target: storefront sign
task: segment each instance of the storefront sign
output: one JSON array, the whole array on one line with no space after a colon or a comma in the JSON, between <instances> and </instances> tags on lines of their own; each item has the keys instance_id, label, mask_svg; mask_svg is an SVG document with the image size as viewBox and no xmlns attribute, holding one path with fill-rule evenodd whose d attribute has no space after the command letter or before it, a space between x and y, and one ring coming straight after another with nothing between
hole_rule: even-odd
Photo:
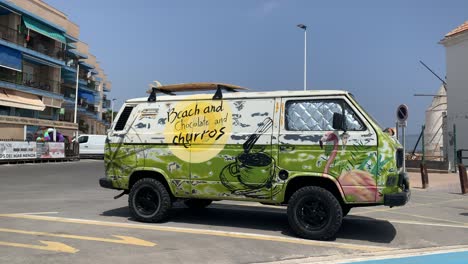
<instances>
[{"instance_id":1,"label":"storefront sign","mask_svg":"<svg viewBox=\"0 0 468 264\"><path fill-rule=\"evenodd\" d=\"M36 142L10 142L6 141L4 142L0 142L0 160L23 159L35 159L36 157Z\"/></svg>"}]
</instances>

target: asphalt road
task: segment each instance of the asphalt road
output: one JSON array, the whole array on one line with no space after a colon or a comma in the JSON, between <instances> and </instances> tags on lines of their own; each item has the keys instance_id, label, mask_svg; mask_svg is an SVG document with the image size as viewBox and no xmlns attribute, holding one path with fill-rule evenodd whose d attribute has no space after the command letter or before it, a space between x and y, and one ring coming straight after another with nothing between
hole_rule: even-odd
<instances>
[{"instance_id":1,"label":"asphalt road","mask_svg":"<svg viewBox=\"0 0 468 264\"><path fill-rule=\"evenodd\" d=\"M103 161L83 160L79 162L69 163L7 165L0 166L0 263L163 263L304 263L360 261L376 258L386 258L394 256L410 256L426 253L468 252L468 197L462 195L413 190L412 200L407 206L398 208L376 207L353 209L345 220L335 240L326 242L299 239L294 237L289 228L284 208L251 203L231 202L218 202L203 211L187 210L183 205L177 204L168 222L160 224L145 224L134 221L129 215L126 196L114 201L117 191L102 189L98 184L98 179L104 174Z\"/></svg>"}]
</instances>

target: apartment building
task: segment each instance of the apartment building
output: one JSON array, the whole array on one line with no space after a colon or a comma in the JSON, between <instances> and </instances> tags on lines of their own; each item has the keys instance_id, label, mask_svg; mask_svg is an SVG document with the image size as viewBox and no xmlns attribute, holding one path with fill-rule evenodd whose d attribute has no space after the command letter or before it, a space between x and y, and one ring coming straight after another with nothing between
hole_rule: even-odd
<instances>
[{"instance_id":1,"label":"apartment building","mask_svg":"<svg viewBox=\"0 0 468 264\"><path fill-rule=\"evenodd\" d=\"M31 140L31 136L37 131L46 128L55 128L64 135L71 136L78 130L82 133L97 134L104 134L110 118L106 111L110 108L110 101L106 97L106 93L111 91L111 83L100 66L96 57L90 53L88 45L79 39L79 26L68 19L66 15L41 0L0 0L0 140L10 139L19 140ZM77 104L77 118L75 124L75 104Z\"/></svg>"}]
</instances>

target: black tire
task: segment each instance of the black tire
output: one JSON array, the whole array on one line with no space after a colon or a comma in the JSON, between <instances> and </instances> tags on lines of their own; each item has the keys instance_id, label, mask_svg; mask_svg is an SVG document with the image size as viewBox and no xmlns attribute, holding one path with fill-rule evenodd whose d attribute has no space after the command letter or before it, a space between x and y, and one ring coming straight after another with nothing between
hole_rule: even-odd
<instances>
[{"instance_id":1,"label":"black tire","mask_svg":"<svg viewBox=\"0 0 468 264\"><path fill-rule=\"evenodd\" d=\"M287 211L289 224L294 232L300 237L309 239L328 240L334 237L341 225L343 216L343 212L340 203L332 193L323 188L315 186L309 186L298 189L290 198Z\"/></svg>"},{"instance_id":2,"label":"black tire","mask_svg":"<svg viewBox=\"0 0 468 264\"><path fill-rule=\"evenodd\" d=\"M343 217L347 216L350 211L352 207L348 205L342 205L342 213Z\"/></svg>"},{"instance_id":3,"label":"black tire","mask_svg":"<svg viewBox=\"0 0 468 264\"><path fill-rule=\"evenodd\" d=\"M128 200L130 211L133 217L139 221L146 222L160 222L164 220L168 217L169 211L172 205L171 198L165 186L157 180L152 178L143 178L136 182L131 189Z\"/></svg>"},{"instance_id":4,"label":"black tire","mask_svg":"<svg viewBox=\"0 0 468 264\"><path fill-rule=\"evenodd\" d=\"M189 199L184 201L184 204L191 209L202 209L208 206L212 203L212 200L202 199Z\"/></svg>"}]
</instances>

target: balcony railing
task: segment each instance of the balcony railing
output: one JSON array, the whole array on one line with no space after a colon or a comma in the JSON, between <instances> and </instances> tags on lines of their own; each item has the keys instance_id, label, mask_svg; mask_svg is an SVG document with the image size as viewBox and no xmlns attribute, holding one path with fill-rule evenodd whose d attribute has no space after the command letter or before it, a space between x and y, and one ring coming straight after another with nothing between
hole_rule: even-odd
<instances>
[{"instance_id":1,"label":"balcony railing","mask_svg":"<svg viewBox=\"0 0 468 264\"><path fill-rule=\"evenodd\" d=\"M111 101L106 99L103 99L102 104L102 108L109 109L111 106Z\"/></svg>"},{"instance_id":2,"label":"balcony railing","mask_svg":"<svg viewBox=\"0 0 468 264\"><path fill-rule=\"evenodd\" d=\"M3 81L16 84L22 84L22 73L11 70L6 69L4 68L0 68L0 80Z\"/></svg>"},{"instance_id":3,"label":"balcony railing","mask_svg":"<svg viewBox=\"0 0 468 264\"><path fill-rule=\"evenodd\" d=\"M60 83L59 81L47 79L39 76L38 74L33 74L23 73L23 85L48 91L57 93L59 91Z\"/></svg>"},{"instance_id":4,"label":"balcony railing","mask_svg":"<svg viewBox=\"0 0 468 264\"><path fill-rule=\"evenodd\" d=\"M17 30L8 27L0 24L0 38L5 40L19 45L24 46L25 40L24 35Z\"/></svg>"},{"instance_id":5,"label":"balcony railing","mask_svg":"<svg viewBox=\"0 0 468 264\"><path fill-rule=\"evenodd\" d=\"M7 82L39 89L55 93L59 92L60 82L55 80L45 79L47 78L40 77L36 74L31 74L18 72L11 70L0 68L0 80Z\"/></svg>"},{"instance_id":6,"label":"balcony railing","mask_svg":"<svg viewBox=\"0 0 468 264\"><path fill-rule=\"evenodd\" d=\"M0 38L13 43L17 44L26 48L31 49L46 55L60 60L65 60L65 53L63 47L62 49L62 44L54 40L51 40L56 44L51 45L41 40L41 38L47 38L45 37L35 37L33 41L26 42L26 35L15 29L0 24Z\"/></svg>"},{"instance_id":7,"label":"balcony railing","mask_svg":"<svg viewBox=\"0 0 468 264\"><path fill-rule=\"evenodd\" d=\"M65 98L73 99L73 101L76 95L76 89L68 87L62 86L61 89L61 94L64 95Z\"/></svg>"}]
</instances>

